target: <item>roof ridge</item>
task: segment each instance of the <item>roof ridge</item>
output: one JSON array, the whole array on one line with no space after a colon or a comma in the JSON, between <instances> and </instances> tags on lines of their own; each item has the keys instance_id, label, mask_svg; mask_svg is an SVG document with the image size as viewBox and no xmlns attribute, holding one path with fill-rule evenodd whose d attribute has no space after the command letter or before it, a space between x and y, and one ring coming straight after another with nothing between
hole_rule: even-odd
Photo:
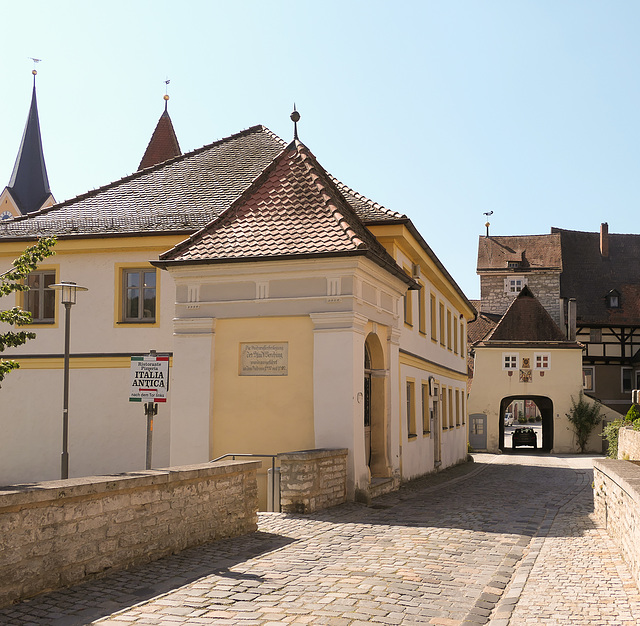
<instances>
[{"instance_id":1,"label":"roof ridge","mask_svg":"<svg viewBox=\"0 0 640 626\"><path fill-rule=\"evenodd\" d=\"M379 203L374 201L353 189L328 172L326 172L327 175L337 187L343 189L350 194L374 208L387 213L391 216L395 216L400 219L408 217L406 215L392 210Z\"/></svg>"},{"instance_id":2,"label":"roof ridge","mask_svg":"<svg viewBox=\"0 0 640 626\"><path fill-rule=\"evenodd\" d=\"M149 174L169 165L201 153L227 142L261 131L265 132L280 142L285 146L285 142L278 136L266 127L260 124L248 128L180 155L168 160L145 169L134 172L121 178L48 207L43 208L26 215L18 216L12 220L17 222L34 217L46 214L94 196L122 184Z\"/></svg>"}]
</instances>

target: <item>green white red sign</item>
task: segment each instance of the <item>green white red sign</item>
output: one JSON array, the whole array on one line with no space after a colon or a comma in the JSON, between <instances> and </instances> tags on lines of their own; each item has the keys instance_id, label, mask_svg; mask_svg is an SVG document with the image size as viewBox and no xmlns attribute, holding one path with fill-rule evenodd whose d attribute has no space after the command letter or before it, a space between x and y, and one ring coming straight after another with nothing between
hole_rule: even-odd
<instances>
[{"instance_id":1,"label":"green white red sign","mask_svg":"<svg viewBox=\"0 0 640 626\"><path fill-rule=\"evenodd\" d=\"M167 402L167 397L169 374L169 356L162 356L147 355L143 356L132 356L130 370L131 375L130 402Z\"/></svg>"}]
</instances>

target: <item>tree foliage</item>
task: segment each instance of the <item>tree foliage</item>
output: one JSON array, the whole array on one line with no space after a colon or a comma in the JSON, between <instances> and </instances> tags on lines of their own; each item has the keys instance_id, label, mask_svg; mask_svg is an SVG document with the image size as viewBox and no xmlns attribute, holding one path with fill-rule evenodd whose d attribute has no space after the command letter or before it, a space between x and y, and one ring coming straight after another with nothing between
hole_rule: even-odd
<instances>
[{"instance_id":1,"label":"tree foliage","mask_svg":"<svg viewBox=\"0 0 640 626\"><path fill-rule=\"evenodd\" d=\"M597 401L590 402L585 399L581 391L577 403L573 397L571 397L572 405L570 411L566 415L572 425L580 452L584 454L589 437L594 429L602 421L601 409L600 405Z\"/></svg>"},{"instance_id":2,"label":"tree foliage","mask_svg":"<svg viewBox=\"0 0 640 626\"><path fill-rule=\"evenodd\" d=\"M34 245L27 248L12 264L12 268L0 275L0 298L15 292L28 290L25 280L29 273L35 270L42 260L54 254L53 247L55 243L55 237L40 238ZM23 330L9 330L0 334L0 352L4 351L6 347L16 347L24 344L27 340L35 338L35 332ZM5 323L14 327L22 327L30 324L32 320L31 314L17 307L6 310L0 310L0 323ZM12 360L7 360L0 358L0 383L9 372L19 367L19 362Z\"/></svg>"}]
</instances>

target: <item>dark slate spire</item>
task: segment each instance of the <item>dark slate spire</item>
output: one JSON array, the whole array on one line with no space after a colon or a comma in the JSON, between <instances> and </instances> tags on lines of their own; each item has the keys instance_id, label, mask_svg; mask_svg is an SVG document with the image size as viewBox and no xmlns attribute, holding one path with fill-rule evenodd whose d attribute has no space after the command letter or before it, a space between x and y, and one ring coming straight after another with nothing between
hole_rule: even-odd
<instances>
[{"instance_id":1,"label":"dark slate spire","mask_svg":"<svg viewBox=\"0 0 640 626\"><path fill-rule=\"evenodd\" d=\"M159 120L142 159L139 165L138 170L144 169L178 156L182 155L178 142L167 108L169 96L164 95L165 109Z\"/></svg>"},{"instance_id":2,"label":"dark slate spire","mask_svg":"<svg viewBox=\"0 0 640 626\"><path fill-rule=\"evenodd\" d=\"M7 187L20 211L24 214L40 209L51 195L42 146L37 105L35 79L37 72L33 70L34 80L31 104L27 121L12 175Z\"/></svg>"}]
</instances>

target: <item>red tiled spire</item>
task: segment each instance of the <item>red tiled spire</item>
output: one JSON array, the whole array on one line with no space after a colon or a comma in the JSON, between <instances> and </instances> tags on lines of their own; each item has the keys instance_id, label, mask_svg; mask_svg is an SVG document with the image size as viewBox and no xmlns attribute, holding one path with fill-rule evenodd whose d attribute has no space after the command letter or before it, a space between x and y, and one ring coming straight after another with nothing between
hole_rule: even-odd
<instances>
[{"instance_id":1,"label":"red tiled spire","mask_svg":"<svg viewBox=\"0 0 640 626\"><path fill-rule=\"evenodd\" d=\"M139 171L178 156L182 155L179 145L167 108L168 96L165 96L165 109L159 120L138 168Z\"/></svg>"}]
</instances>

